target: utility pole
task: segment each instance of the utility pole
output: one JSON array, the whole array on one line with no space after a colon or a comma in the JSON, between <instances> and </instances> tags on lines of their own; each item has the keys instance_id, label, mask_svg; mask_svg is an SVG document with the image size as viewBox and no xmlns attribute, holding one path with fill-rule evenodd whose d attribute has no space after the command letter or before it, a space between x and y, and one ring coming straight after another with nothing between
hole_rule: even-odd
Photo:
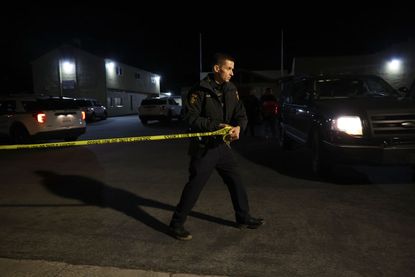
<instances>
[{"instance_id":1,"label":"utility pole","mask_svg":"<svg viewBox=\"0 0 415 277\"><path fill-rule=\"evenodd\" d=\"M60 94L60 98L64 97L63 96L63 89L62 85L63 87L62 80L62 62L60 58L59 57L58 70L58 78Z\"/></svg>"},{"instance_id":2,"label":"utility pole","mask_svg":"<svg viewBox=\"0 0 415 277\"><path fill-rule=\"evenodd\" d=\"M284 48L283 50L284 46L283 39L284 38L283 33L283 29L281 29L281 73L280 73L282 78L284 74L284 54L283 56Z\"/></svg>"},{"instance_id":3,"label":"utility pole","mask_svg":"<svg viewBox=\"0 0 415 277\"><path fill-rule=\"evenodd\" d=\"M202 70L202 35L200 31L199 36L199 80L203 71Z\"/></svg>"}]
</instances>

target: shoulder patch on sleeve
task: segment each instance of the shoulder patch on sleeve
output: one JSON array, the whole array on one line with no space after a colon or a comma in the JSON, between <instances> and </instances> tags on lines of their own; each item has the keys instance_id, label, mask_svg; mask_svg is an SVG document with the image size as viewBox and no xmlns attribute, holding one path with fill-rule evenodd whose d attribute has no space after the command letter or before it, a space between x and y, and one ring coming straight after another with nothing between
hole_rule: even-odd
<instances>
[{"instance_id":1,"label":"shoulder patch on sleeve","mask_svg":"<svg viewBox=\"0 0 415 277\"><path fill-rule=\"evenodd\" d=\"M194 93L192 93L190 97L190 104L193 105L195 104L198 98L198 94Z\"/></svg>"},{"instance_id":2,"label":"shoulder patch on sleeve","mask_svg":"<svg viewBox=\"0 0 415 277\"><path fill-rule=\"evenodd\" d=\"M238 91L235 91L236 95L236 96L239 102L239 96Z\"/></svg>"}]
</instances>

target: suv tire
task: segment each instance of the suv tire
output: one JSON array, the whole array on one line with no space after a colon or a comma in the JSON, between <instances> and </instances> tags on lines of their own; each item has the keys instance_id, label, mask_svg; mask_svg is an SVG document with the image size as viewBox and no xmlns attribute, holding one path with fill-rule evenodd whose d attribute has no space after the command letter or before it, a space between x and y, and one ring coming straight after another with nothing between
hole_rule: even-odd
<instances>
[{"instance_id":1,"label":"suv tire","mask_svg":"<svg viewBox=\"0 0 415 277\"><path fill-rule=\"evenodd\" d=\"M292 146L293 142L286 134L285 128L280 124L279 125L279 134L278 139L279 147L284 150L288 150L292 149Z\"/></svg>"},{"instance_id":2,"label":"suv tire","mask_svg":"<svg viewBox=\"0 0 415 277\"><path fill-rule=\"evenodd\" d=\"M92 113L90 121L91 120L93 122L97 121L97 117L95 113Z\"/></svg>"},{"instance_id":3,"label":"suv tire","mask_svg":"<svg viewBox=\"0 0 415 277\"><path fill-rule=\"evenodd\" d=\"M140 121L141 121L143 125L147 125L148 121L147 119L143 118L140 117Z\"/></svg>"},{"instance_id":4,"label":"suv tire","mask_svg":"<svg viewBox=\"0 0 415 277\"><path fill-rule=\"evenodd\" d=\"M28 132L24 126L20 125L14 125L11 129L11 136L14 144L25 144L30 142L30 136Z\"/></svg>"},{"instance_id":5,"label":"suv tire","mask_svg":"<svg viewBox=\"0 0 415 277\"><path fill-rule=\"evenodd\" d=\"M312 134L311 149L312 153L311 162L312 169L314 174L319 177L324 177L329 176L332 170L332 164L328 161L326 153L324 151L321 146L321 138L317 130L315 130Z\"/></svg>"},{"instance_id":6,"label":"suv tire","mask_svg":"<svg viewBox=\"0 0 415 277\"><path fill-rule=\"evenodd\" d=\"M78 138L78 136L68 136L63 139L67 142L74 141L76 141Z\"/></svg>"},{"instance_id":7,"label":"suv tire","mask_svg":"<svg viewBox=\"0 0 415 277\"><path fill-rule=\"evenodd\" d=\"M170 110L167 115L164 119L165 124L166 123L170 123L172 119L172 113Z\"/></svg>"}]
</instances>

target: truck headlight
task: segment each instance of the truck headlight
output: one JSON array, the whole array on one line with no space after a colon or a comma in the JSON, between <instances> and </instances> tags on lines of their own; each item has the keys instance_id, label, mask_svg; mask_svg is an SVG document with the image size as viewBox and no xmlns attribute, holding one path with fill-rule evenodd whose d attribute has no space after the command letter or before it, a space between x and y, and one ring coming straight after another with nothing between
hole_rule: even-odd
<instances>
[{"instance_id":1,"label":"truck headlight","mask_svg":"<svg viewBox=\"0 0 415 277\"><path fill-rule=\"evenodd\" d=\"M333 122L332 123L331 128L333 130L340 131L346 133L350 135L362 135L362 124L361 120L359 116L341 116L331 121Z\"/></svg>"}]
</instances>

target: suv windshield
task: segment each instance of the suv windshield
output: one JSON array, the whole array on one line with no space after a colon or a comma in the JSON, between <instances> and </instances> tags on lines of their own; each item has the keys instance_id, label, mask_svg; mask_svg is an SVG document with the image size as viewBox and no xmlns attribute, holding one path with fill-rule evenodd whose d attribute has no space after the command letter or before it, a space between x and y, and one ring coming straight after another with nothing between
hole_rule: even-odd
<instances>
[{"instance_id":1,"label":"suv windshield","mask_svg":"<svg viewBox=\"0 0 415 277\"><path fill-rule=\"evenodd\" d=\"M76 99L75 101L78 106L81 107L86 107L103 106L100 103L95 100L80 99Z\"/></svg>"},{"instance_id":2,"label":"suv windshield","mask_svg":"<svg viewBox=\"0 0 415 277\"><path fill-rule=\"evenodd\" d=\"M142 99L141 105L165 105L166 103L166 99L144 99L143 101Z\"/></svg>"},{"instance_id":3,"label":"suv windshield","mask_svg":"<svg viewBox=\"0 0 415 277\"><path fill-rule=\"evenodd\" d=\"M90 101L82 100L75 100L75 101L79 107L87 107L92 106L91 102Z\"/></svg>"},{"instance_id":4,"label":"suv windshield","mask_svg":"<svg viewBox=\"0 0 415 277\"><path fill-rule=\"evenodd\" d=\"M316 80L316 95L318 99L335 98L364 97L400 97L399 93L395 91L392 87L382 80L377 78L325 78Z\"/></svg>"}]
</instances>

